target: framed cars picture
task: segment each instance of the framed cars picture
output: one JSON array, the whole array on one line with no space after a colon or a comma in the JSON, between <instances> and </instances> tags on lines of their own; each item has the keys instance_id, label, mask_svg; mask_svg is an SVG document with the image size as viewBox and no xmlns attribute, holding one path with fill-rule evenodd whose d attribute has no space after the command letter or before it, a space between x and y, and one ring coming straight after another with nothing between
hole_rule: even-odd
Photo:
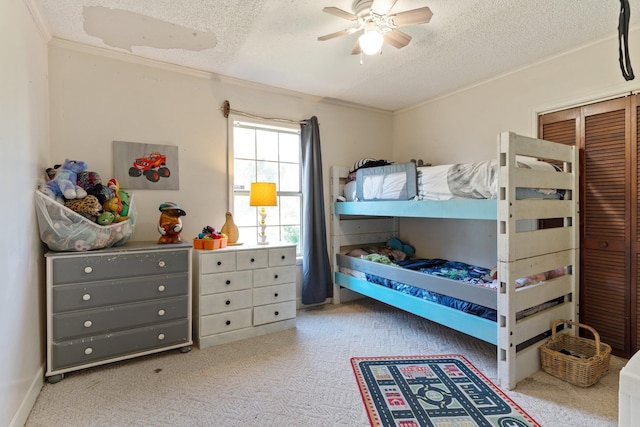
<instances>
[{"instance_id":1,"label":"framed cars picture","mask_svg":"<svg viewBox=\"0 0 640 427\"><path fill-rule=\"evenodd\" d=\"M179 173L178 146L117 141L113 141L114 165L114 176L119 181L121 188L128 189L175 190L179 190Z\"/></svg>"}]
</instances>

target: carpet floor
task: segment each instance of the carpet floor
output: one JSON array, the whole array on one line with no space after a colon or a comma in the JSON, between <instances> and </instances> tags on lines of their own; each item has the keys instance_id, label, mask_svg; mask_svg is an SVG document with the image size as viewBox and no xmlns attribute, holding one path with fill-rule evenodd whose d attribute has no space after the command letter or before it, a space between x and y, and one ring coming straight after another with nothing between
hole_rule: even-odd
<instances>
[{"instance_id":1,"label":"carpet floor","mask_svg":"<svg viewBox=\"0 0 640 427\"><path fill-rule=\"evenodd\" d=\"M158 426L297 426L370 426L350 362L351 357L366 356L462 354L493 382L497 382L496 350L494 346L371 300L361 300L336 306L328 305L298 311L297 328L201 350L194 346L191 352L183 354L175 350L69 373L58 384L45 384L26 423L25 427ZM557 427L617 426L618 373L627 360L612 356L609 372L594 386L587 388L575 387L541 371L520 382L515 390L504 393L543 426Z\"/></svg>"}]
</instances>

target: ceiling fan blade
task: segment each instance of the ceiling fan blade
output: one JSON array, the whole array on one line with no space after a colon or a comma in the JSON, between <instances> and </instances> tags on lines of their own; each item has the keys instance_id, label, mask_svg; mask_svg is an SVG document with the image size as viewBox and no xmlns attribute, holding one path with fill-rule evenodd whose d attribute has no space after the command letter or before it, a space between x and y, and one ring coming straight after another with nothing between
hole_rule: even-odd
<instances>
[{"instance_id":1,"label":"ceiling fan blade","mask_svg":"<svg viewBox=\"0 0 640 427\"><path fill-rule=\"evenodd\" d=\"M371 10L377 14L382 15L387 15L393 7L397 0L373 0L371 7Z\"/></svg>"},{"instance_id":2,"label":"ceiling fan blade","mask_svg":"<svg viewBox=\"0 0 640 427\"><path fill-rule=\"evenodd\" d=\"M354 21L358 19L358 17L354 14L335 7L324 7L322 11L333 15L350 21Z\"/></svg>"},{"instance_id":3,"label":"ceiling fan blade","mask_svg":"<svg viewBox=\"0 0 640 427\"><path fill-rule=\"evenodd\" d=\"M391 45L399 49L408 45L411 40L411 36L398 30L394 29L384 34L384 40Z\"/></svg>"},{"instance_id":4,"label":"ceiling fan blade","mask_svg":"<svg viewBox=\"0 0 640 427\"><path fill-rule=\"evenodd\" d=\"M356 55L361 53L361 48L359 42L359 40L356 40L356 43L352 51L351 50L351 55Z\"/></svg>"},{"instance_id":5,"label":"ceiling fan blade","mask_svg":"<svg viewBox=\"0 0 640 427\"><path fill-rule=\"evenodd\" d=\"M324 41L338 37L354 33L351 29L346 29L336 32L318 37L317 41Z\"/></svg>"},{"instance_id":6,"label":"ceiling fan blade","mask_svg":"<svg viewBox=\"0 0 640 427\"><path fill-rule=\"evenodd\" d=\"M417 9L401 12L395 14L390 17L394 25L398 27L412 25L427 23L430 21L433 14L429 7L423 7Z\"/></svg>"}]
</instances>

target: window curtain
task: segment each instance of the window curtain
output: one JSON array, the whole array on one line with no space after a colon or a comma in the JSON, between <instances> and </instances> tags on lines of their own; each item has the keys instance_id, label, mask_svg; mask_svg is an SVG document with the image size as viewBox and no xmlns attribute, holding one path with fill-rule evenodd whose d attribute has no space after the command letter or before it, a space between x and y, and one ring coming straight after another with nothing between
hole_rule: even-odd
<instances>
[{"instance_id":1,"label":"window curtain","mask_svg":"<svg viewBox=\"0 0 640 427\"><path fill-rule=\"evenodd\" d=\"M327 237L325 219L321 149L318 119L314 116L301 125L301 133L303 180L302 188L303 196L303 234L302 238L303 256L302 264L303 268L301 303L306 304L315 304L323 302L332 295L333 283L327 249Z\"/></svg>"}]
</instances>

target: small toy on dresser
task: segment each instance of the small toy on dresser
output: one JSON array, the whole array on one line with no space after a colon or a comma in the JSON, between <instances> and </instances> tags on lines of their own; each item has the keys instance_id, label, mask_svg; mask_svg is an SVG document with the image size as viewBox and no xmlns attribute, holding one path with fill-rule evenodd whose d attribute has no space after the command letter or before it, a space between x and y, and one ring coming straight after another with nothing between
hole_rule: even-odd
<instances>
[{"instance_id":1,"label":"small toy on dresser","mask_svg":"<svg viewBox=\"0 0 640 427\"><path fill-rule=\"evenodd\" d=\"M226 234L210 226L205 226L202 230L194 240L193 243L195 249L203 249L208 250L219 249L227 247L228 237Z\"/></svg>"},{"instance_id":2,"label":"small toy on dresser","mask_svg":"<svg viewBox=\"0 0 640 427\"><path fill-rule=\"evenodd\" d=\"M175 202L165 202L159 205L159 209L161 213L158 225L158 230L161 235L158 241L159 244L181 243L182 241L180 234L182 230L182 224L181 217L186 216L186 212L179 207Z\"/></svg>"}]
</instances>

